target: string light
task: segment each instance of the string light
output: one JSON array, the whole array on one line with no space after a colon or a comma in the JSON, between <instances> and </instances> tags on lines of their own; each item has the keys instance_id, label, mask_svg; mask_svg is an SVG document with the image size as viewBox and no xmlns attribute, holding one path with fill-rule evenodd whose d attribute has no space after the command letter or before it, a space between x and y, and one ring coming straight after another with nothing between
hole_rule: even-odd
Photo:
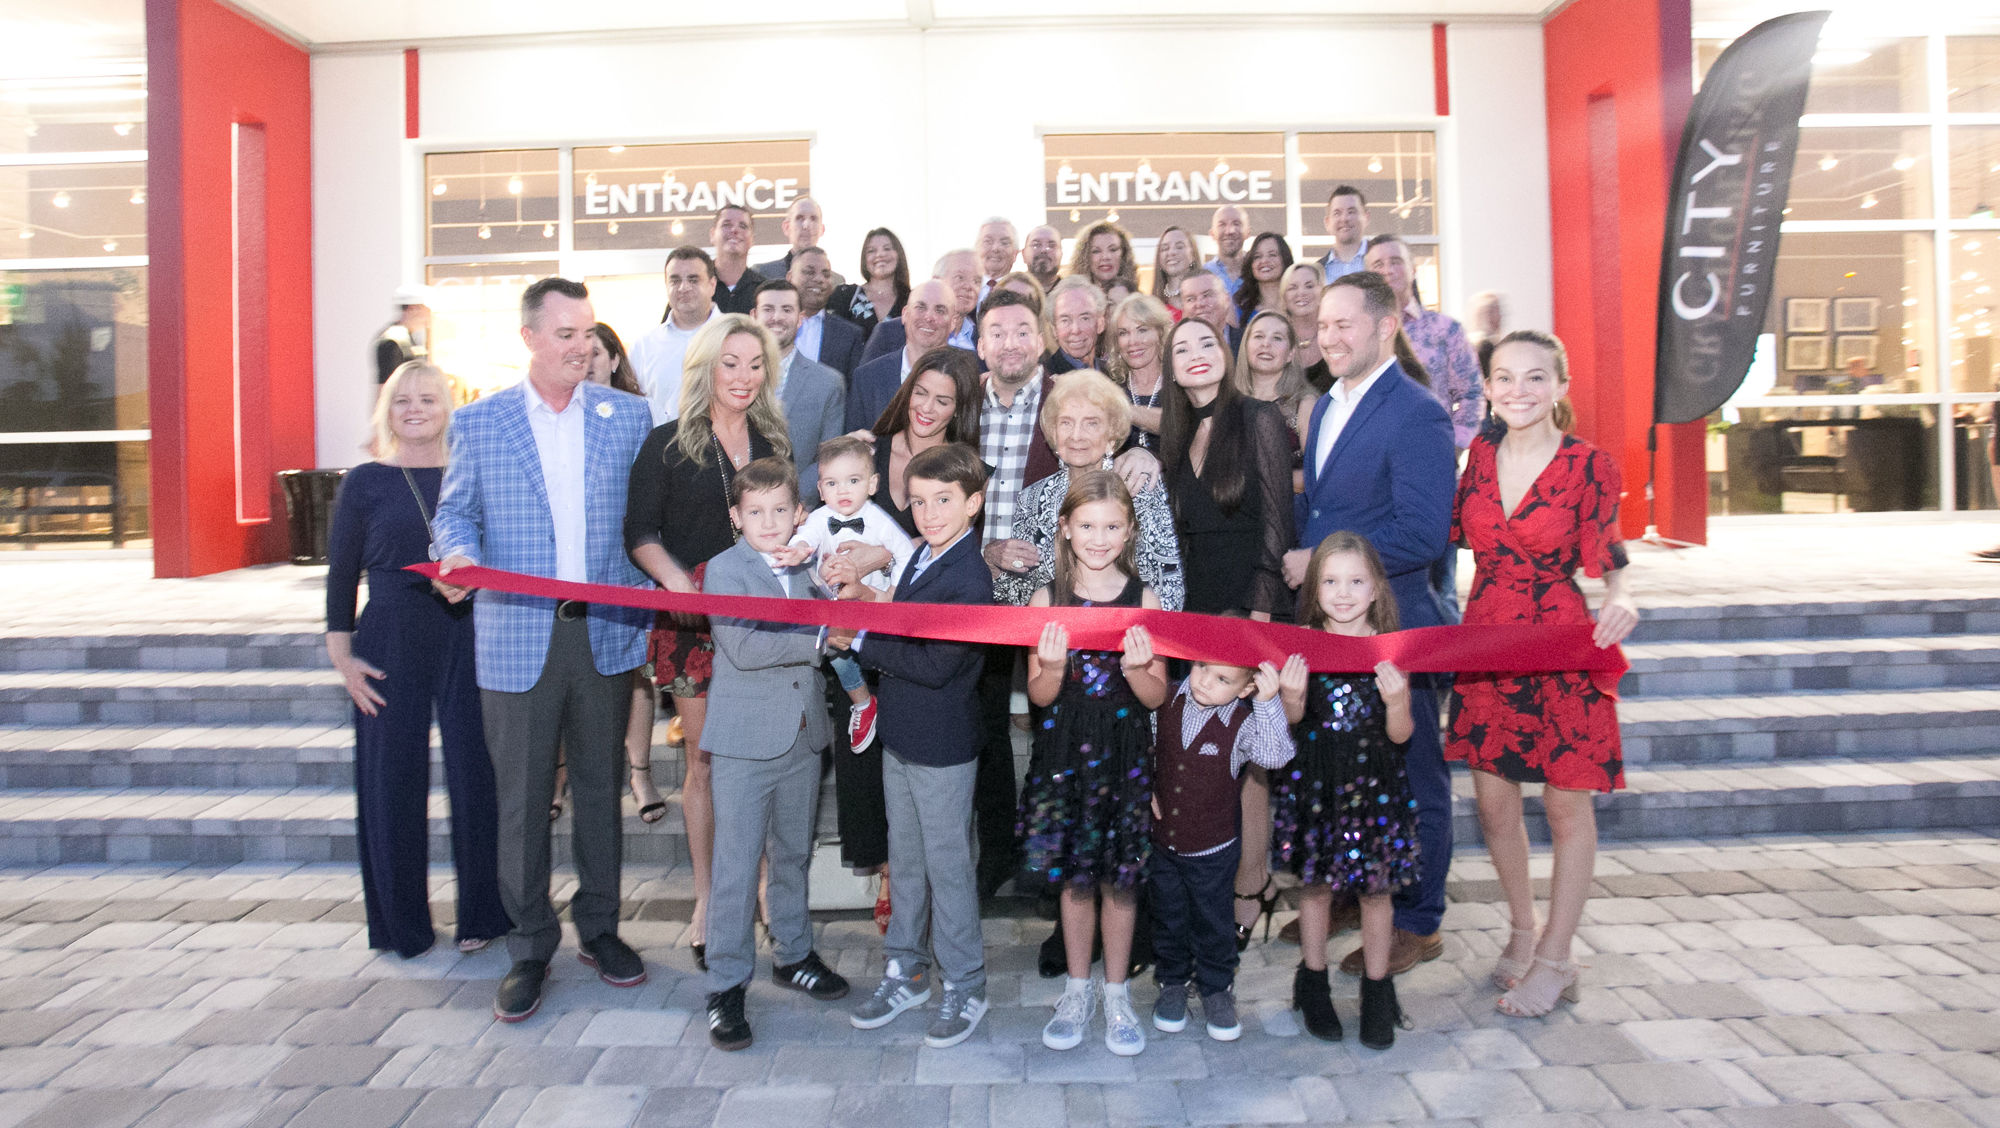
<instances>
[{"instance_id":1,"label":"string light","mask_svg":"<svg viewBox=\"0 0 2000 1128\"><path fill-rule=\"evenodd\" d=\"M1367 166L1368 171L1372 173L1380 173L1383 169L1383 163L1379 155L1372 156Z\"/></svg>"},{"instance_id":2,"label":"string light","mask_svg":"<svg viewBox=\"0 0 2000 1128\"><path fill-rule=\"evenodd\" d=\"M524 185L520 176L516 175L509 178L506 186L509 194L518 195L522 193Z\"/></svg>"},{"instance_id":3,"label":"string light","mask_svg":"<svg viewBox=\"0 0 2000 1128\"><path fill-rule=\"evenodd\" d=\"M1901 155L1893 163L1893 167L1898 171L1907 171L1913 167L1916 162L1915 158L1907 155Z\"/></svg>"},{"instance_id":4,"label":"string light","mask_svg":"<svg viewBox=\"0 0 2000 1128\"><path fill-rule=\"evenodd\" d=\"M130 203L137 205L143 205L147 198L145 189L142 187L134 189L129 198Z\"/></svg>"},{"instance_id":5,"label":"string light","mask_svg":"<svg viewBox=\"0 0 2000 1128\"><path fill-rule=\"evenodd\" d=\"M432 193L435 196L443 196L447 190L446 182L441 178L433 182Z\"/></svg>"},{"instance_id":6,"label":"string light","mask_svg":"<svg viewBox=\"0 0 2000 1128\"><path fill-rule=\"evenodd\" d=\"M70 194L66 191L60 190L52 197L51 203L58 208L65 208L69 207L72 201Z\"/></svg>"},{"instance_id":7,"label":"string light","mask_svg":"<svg viewBox=\"0 0 2000 1128\"><path fill-rule=\"evenodd\" d=\"M1863 209L1871 209L1877 206L1879 201L1873 192L1866 193L1858 206Z\"/></svg>"},{"instance_id":8,"label":"string light","mask_svg":"<svg viewBox=\"0 0 2000 1128\"><path fill-rule=\"evenodd\" d=\"M130 135L134 128L133 124L129 122L120 122L113 126L115 134L120 137L125 137Z\"/></svg>"},{"instance_id":9,"label":"string light","mask_svg":"<svg viewBox=\"0 0 2000 1128\"><path fill-rule=\"evenodd\" d=\"M118 242L114 239L107 239L102 244L102 249L107 253L112 253L116 251L118 247Z\"/></svg>"},{"instance_id":10,"label":"string light","mask_svg":"<svg viewBox=\"0 0 2000 1128\"><path fill-rule=\"evenodd\" d=\"M1838 159L1831 154L1827 154L1818 162L1818 166L1821 171L1831 171L1837 167L1839 163Z\"/></svg>"},{"instance_id":11,"label":"string light","mask_svg":"<svg viewBox=\"0 0 2000 1128\"><path fill-rule=\"evenodd\" d=\"M487 240L491 238L492 233L490 225L482 224L477 230L477 237L483 240Z\"/></svg>"},{"instance_id":12,"label":"string light","mask_svg":"<svg viewBox=\"0 0 2000 1128\"><path fill-rule=\"evenodd\" d=\"M542 237L547 238L553 237L555 233L555 228L553 223L545 223L542 228Z\"/></svg>"}]
</instances>

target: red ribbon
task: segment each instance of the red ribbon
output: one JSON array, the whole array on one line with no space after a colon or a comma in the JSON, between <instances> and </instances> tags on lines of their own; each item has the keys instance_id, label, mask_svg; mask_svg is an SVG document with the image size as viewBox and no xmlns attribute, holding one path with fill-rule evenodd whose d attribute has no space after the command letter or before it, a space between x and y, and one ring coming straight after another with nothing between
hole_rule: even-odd
<instances>
[{"instance_id":1,"label":"red ribbon","mask_svg":"<svg viewBox=\"0 0 2000 1128\"><path fill-rule=\"evenodd\" d=\"M1122 652L1124 632L1133 625L1145 625L1158 655L1252 667L1264 661L1282 664L1291 653L1303 654L1311 671L1361 674L1385 659L1407 672L1509 673L1587 672L1608 693L1628 666L1620 648L1595 646L1590 625L1469 625L1416 628L1378 636L1350 637L1294 626L1183 612L1117 607L1029 607L815 600L673 592L558 580L473 566L454 569L447 582L457 586L551 599L852 630L951 641L1036 647L1047 622L1059 621L1068 629L1070 648ZM435 580L439 566L423 562L407 569Z\"/></svg>"}]
</instances>

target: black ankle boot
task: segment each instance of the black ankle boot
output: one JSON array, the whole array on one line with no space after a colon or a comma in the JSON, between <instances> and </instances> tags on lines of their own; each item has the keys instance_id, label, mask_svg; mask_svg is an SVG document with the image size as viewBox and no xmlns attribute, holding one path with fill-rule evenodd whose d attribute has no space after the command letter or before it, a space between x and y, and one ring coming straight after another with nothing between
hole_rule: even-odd
<instances>
[{"instance_id":1,"label":"black ankle boot","mask_svg":"<svg viewBox=\"0 0 2000 1128\"><path fill-rule=\"evenodd\" d=\"M1386 1050L1394 1045L1396 1028L1404 1019L1396 994L1393 976L1386 976L1381 979L1362 978L1360 986L1360 1025L1359 1040L1367 1049Z\"/></svg>"},{"instance_id":2,"label":"black ankle boot","mask_svg":"<svg viewBox=\"0 0 2000 1128\"><path fill-rule=\"evenodd\" d=\"M1326 969L1312 970L1302 964L1298 966L1295 977L1292 1007L1301 1012L1306 1031L1315 1037L1327 1041L1341 1041L1343 1030L1332 1002Z\"/></svg>"}]
</instances>

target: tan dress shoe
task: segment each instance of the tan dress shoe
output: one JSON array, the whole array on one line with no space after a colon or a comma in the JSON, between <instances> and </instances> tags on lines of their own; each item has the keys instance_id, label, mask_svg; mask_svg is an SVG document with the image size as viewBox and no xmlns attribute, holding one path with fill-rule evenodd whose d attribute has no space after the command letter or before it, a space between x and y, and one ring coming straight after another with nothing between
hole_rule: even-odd
<instances>
[{"instance_id":1,"label":"tan dress shoe","mask_svg":"<svg viewBox=\"0 0 2000 1128\"><path fill-rule=\"evenodd\" d=\"M1393 932L1388 971L1389 975L1400 975L1408 971L1418 963L1433 960L1442 955L1444 946L1441 933L1433 933L1427 936L1420 935L1397 928ZM1341 960L1340 969L1343 974L1360 978L1364 972L1363 951L1358 947Z\"/></svg>"}]
</instances>

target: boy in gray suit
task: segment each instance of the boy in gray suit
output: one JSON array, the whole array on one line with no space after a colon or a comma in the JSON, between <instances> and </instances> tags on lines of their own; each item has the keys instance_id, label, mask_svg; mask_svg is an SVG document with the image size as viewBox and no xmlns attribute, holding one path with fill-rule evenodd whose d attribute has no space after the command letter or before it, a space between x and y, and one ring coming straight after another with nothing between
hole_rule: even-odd
<instances>
[{"instance_id":1,"label":"boy in gray suit","mask_svg":"<svg viewBox=\"0 0 2000 1128\"><path fill-rule=\"evenodd\" d=\"M716 650L707 721L701 733L702 748L711 754L716 837L706 937L709 986L707 1012L711 1043L721 1050L740 1050L752 1044L743 1001L755 964L754 927L760 858L768 854L767 919L774 950L773 981L825 1001L845 997L849 984L813 951L807 886L823 752L833 740L821 674L822 641L820 628L716 617L710 621ZM787 460L766 457L736 472L730 491L732 520L742 538L709 561L703 591L714 594L814 598L810 574L772 558L789 544L802 514L796 472Z\"/></svg>"}]
</instances>

